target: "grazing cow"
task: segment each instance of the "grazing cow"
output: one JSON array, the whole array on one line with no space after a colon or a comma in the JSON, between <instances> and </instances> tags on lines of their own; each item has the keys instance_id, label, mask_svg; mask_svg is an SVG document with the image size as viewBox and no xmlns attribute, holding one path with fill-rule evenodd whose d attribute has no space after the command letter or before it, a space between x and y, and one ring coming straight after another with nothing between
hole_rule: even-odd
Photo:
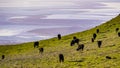
<instances>
[{"instance_id":1,"label":"grazing cow","mask_svg":"<svg viewBox=\"0 0 120 68\"><path fill-rule=\"evenodd\" d=\"M2 59L6 58L5 57L5 55L2 55Z\"/></svg>"},{"instance_id":2,"label":"grazing cow","mask_svg":"<svg viewBox=\"0 0 120 68\"><path fill-rule=\"evenodd\" d=\"M120 31L119 30L119 28L116 28L116 32Z\"/></svg>"},{"instance_id":3,"label":"grazing cow","mask_svg":"<svg viewBox=\"0 0 120 68\"><path fill-rule=\"evenodd\" d=\"M77 49L76 50L78 51L82 49L83 52L84 48L84 44L79 44Z\"/></svg>"},{"instance_id":4,"label":"grazing cow","mask_svg":"<svg viewBox=\"0 0 120 68\"><path fill-rule=\"evenodd\" d=\"M99 33L99 29L97 29L96 32Z\"/></svg>"},{"instance_id":5,"label":"grazing cow","mask_svg":"<svg viewBox=\"0 0 120 68\"><path fill-rule=\"evenodd\" d=\"M79 39L74 36L73 39L75 43L79 44Z\"/></svg>"},{"instance_id":6,"label":"grazing cow","mask_svg":"<svg viewBox=\"0 0 120 68\"><path fill-rule=\"evenodd\" d=\"M74 39L75 41L75 43L79 44L79 39Z\"/></svg>"},{"instance_id":7,"label":"grazing cow","mask_svg":"<svg viewBox=\"0 0 120 68\"><path fill-rule=\"evenodd\" d=\"M102 43L102 41L97 41L99 49L101 47Z\"/></svg>"},{"instance_id":8,"label":"grazing cow","mask_svg":"<svg viewBox=\"0 0 120 68\"><path fill-rule=\"evenodd\" d=\"M71 40L71 45L72 47L75 43L79 44L79 39L78 39L74 36L72 42Z\"/></svg>"},{"instance_id":9,"label":"grazing cow","mask_svg":"<svg viewBox=\"0 0 120 68\"><path fill-rule=\"evenodd\" d=\"M34 48L37 47L38 49L39 45L39 42L37 41L35 42L34 43Z\"/></svg>"},{"instance_id":10,"label":"grazing cow","mask_svg":"<svg viewBox=\"0 0 120 68\"><path fill-rule=\"evenodd\" d=\"M120 36L120 31L118 34L119 38Z\"/></svg>"},{"instance_id":11,"label":"grazing cow","mask_svg":"<svg viewBox=\"0 0 120 68\"><path fill-rule=\"evenodd\" d=\"M106 59L113 59L109 56L106 56Z\"/></svg>"},{"instance_id":12,"label":"grazing cow","mask_svg":"<svg viewBox=\"0 0 120 68\"><path fill-rule=\"evenodd\" d=\"M61 40L61 34L58 34L58 40Z\"/></svg>"},{"instance_id":13,"label":"grazing cow","mask_svg":"<svg viewBox=\"0 0 120 68\"><path fill-rule=\"evenodd\" d=\"M75 40L72 40L70 44L72 46L75 44Z\"/></svg>"},{"instance_id":14,"label":"grazing cow","mask_svg":"<svg viewBox=\"0 0 120 68\"><path fill-rule=\"evenodd\" d=\"M64 58L63 54L59 54L59 62L64 62Z\"/></svg>"},{"instance_id":15,"label":"grazing cow","mask_svg":"<svg viewBox=\"0 0 120 68\"><path fill-rule=\"evenodd\" d=\"M97 36L94 32L93 37L93 39L96 39Z\"/></svg>"},{"instance_id":16,"label":"grazing cow","mask_svg":"<svg viewBox=\"0 0 120 68\"><path fill-rule=\"evenodd\" d=\"M94 42L94 40L95 39L91 38L91 41Z\"/></svg>"},{"instance_id":17,"label":"grazing cow","mask_svg":"<svg viewBox=\"0 0 120 68\"><path fill-rule=\"evenodd\" d=\"M44 51L44 49L43 48L39 48L39 53L41 53L41 55Z\"/></svg>"}]
</instances>

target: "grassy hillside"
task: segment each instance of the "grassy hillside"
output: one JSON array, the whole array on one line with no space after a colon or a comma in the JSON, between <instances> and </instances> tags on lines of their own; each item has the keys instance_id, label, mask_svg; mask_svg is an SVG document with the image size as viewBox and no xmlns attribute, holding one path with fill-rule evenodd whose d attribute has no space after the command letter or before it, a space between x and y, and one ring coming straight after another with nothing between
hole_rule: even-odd
<instances>
[{"instance_id":1,"label":"grassy hillside","mask_svg":"<svg viewBox=\"0 0 120 68\"><path fill-rule=\"evenodd\" d=\"M76 33L65 36L62 37L62 40L58 40L57 38L54 38L46 40L39 41L40 43L39 48L34 48L33 45L34 44L33 42L21 44L16 45L12 45L0 46L0 56L4 54L5 55L5 59L0 59L0 68L120 68L120 47L120 38L115 30L115 29L120 27L120 15L118 15L118 16L111 20L92 29L81 32ZM77 45L71 46L70 45L71 39L72 41L73 36L75 36L80 39L80 43L85 45L84 51L76 51ZM97 33L97 38L96 38L94 43L91 42L91 40L93 33L96 33L96 29L99 29L100 31L101 32ZM63 63L59 63L58 55L60 54L61 53L63 54L65 58L65 62ZM98 40L100 40L103 42L101 48L98 48L97 43ZM40 54L38 49L41 47L45 48L44 49L44 53L42 54ZM106 59L106 56L109 56L113 59Z\"/></svg>"}]
</instances>

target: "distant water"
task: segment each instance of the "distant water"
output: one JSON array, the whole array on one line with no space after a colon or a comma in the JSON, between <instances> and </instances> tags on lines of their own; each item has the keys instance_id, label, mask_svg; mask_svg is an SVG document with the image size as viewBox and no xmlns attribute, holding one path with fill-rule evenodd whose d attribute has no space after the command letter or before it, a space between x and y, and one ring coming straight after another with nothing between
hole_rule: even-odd
<instances>
[{"instance_id":1,"label":"distant water","mask_svg":"<svg viewBox=\"0 0 120 68\"><path fill-rule=\"evenodd\" d=\"M0 44L4 45L5 44L14 44L28 42L33 41L46 39L54 37L56 37L59 33L63 35L72 34L70 33L78 32L89 29L98 25L104 21L102 20L74 20L76 19L72 20L71 19L65 20L61 20L57 19L59 20L40 20L43 22L39 23L34 24L36 23L33 24L35 25L31 24L27 25L23 24L17 25L18 24L14 25L0 25L0 27L1 31L5 34L1 34L3 33L0 34L4 36L0 36ZM49 24L46 24L47 23ZM7 29L4 29L5 28Z\"/></svg>"},{"instance_id":2,"label":"distant water","mask_svg":"<svg viewBox=\"0 0 120 68\"><path fill-rule=\"evenodd\" d=\"M74 0L76 1L74 3L73 0L69 1L63 2L57 5L56 3L51 4L51 1L50 4L51 5L55 4L54 5L49 7L49 5L45 6L43 7L45 8L33 7L0 7L0 45L12 44L16 44L21 43L34 41L46 39L50 38L55 37L60 33L62 35L67 35L73 33L82 31L87 30L94 27L99 25L113 18L117 15L118 15L120 11L119 7L119 3L117 2L112 1L112 2L107 1L105 2L98 2L98 0L94 1L88 1L88 2L85 0L87 2L82 2L78 0ZM60 5L63 4L64 2L64 5ZM115 6L116 4L117 6L117 7ZM57 0L56 2L58 3ZM49 3L48 1L47 4ZM56 5L58 6L55 6Z\"/></svg>"}]
</instances>

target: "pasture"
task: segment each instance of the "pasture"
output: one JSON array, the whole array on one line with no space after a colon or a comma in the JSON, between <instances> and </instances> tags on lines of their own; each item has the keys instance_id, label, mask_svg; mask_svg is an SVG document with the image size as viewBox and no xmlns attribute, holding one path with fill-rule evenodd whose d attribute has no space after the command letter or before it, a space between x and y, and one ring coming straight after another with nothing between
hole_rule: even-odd
<instances>
[{"instance_id":1,"label":"pasture","mask_svg":"<svg viewBox=\"0 0 120 68\"><path fill-rule=\"evenodd\" d=\"M34 42L25 43L21 44L12 45L0 46L0 68L120 68L120 38L118 35L119 29L116 33L116 28L120 28L120 17L118 14L118 16L107 22L88 30L81 32L79 32L61 37L61 41L60 39L59 41L57 37L45 40L43 40L39 41L39 46L38 48L34 48ZM77 44L70 46L70 43L74 36L75 36L80 40L79 44L84 44L84 50L82 51L76 51L76 50L78 46ZM63 54L64 56L64 62L59 63L59 54ZM93 38L93 35L95 32L97 36L94 40L94 42L91 41L91 38ZM102 41L101 47L99 49L97 42L98 41ZM39 48L44 48L44 52L42 53L43 54L39 53ZM5 55L5 58L3 59L2 60L2 55ZM111 59L106 58L106 57L110 57ZM97 33L96 33L96 29L97 31ZM99 33L98 30L99 28Z\"/></svg>"}]
</instances>

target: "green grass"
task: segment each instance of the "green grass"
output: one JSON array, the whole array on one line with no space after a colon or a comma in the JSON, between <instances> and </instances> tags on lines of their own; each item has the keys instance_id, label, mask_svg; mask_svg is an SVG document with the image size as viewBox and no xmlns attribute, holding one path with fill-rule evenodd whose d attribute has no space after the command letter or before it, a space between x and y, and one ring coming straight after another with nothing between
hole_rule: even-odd
<instances>
[{"instance_id":1,"label":"green grass","mask_svg":"<svg viewBox=\"0 0 120 68\"><path fill-rule=\"evenodd\" d=\"M58 40L57 38L47 39L49 40L43 40L39 41L40 43L39 47L43 47L45 51L44 52L43 54L39 54L39 52L38 48L34 48L33 46L33 42L21 44L16 45L12 45L0 46L0 56L4 54L5 55L5 59L4 60L0 59L0 68L120 68L120 47L120 38L115 31L115 29L120 27L120 16L118 16L109 21L89 30L72 34L65 36L62 37L62 40ZM76 51L77 45L71 47L70 44L71 39L72 41L73 36L75 36L81 40L80 43L85 45L84 51ZM100 33L97 34L97 37L94 43L91 42L92 34L95 33L96 33L96 29L100 29ZM61 53L64 54L65 60L65 62L63 63L59 63L58 59L58 55ZM100 48L97 47L97 42L98 40L102 40L103 42L102 47ZM108 59L104 58L107 56L111 56L112 59Z\"/></svg>"}]
</instances>

